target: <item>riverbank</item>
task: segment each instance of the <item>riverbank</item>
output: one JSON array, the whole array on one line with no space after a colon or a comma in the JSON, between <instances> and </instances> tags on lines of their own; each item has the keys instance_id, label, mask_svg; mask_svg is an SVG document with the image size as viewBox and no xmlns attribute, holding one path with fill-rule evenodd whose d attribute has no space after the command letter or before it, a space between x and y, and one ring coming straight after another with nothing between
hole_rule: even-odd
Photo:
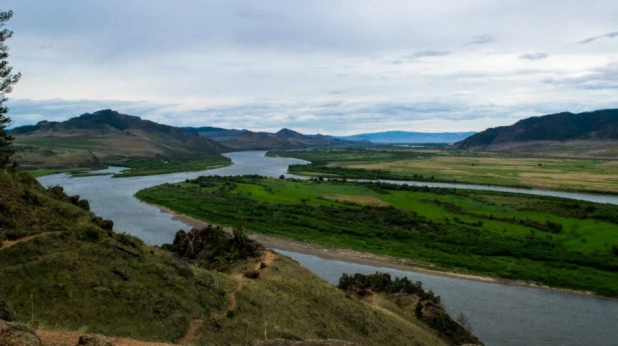
<instances>
[{"instance_id":1,"label":"riverbank","mask_svg":"<svg viewBox=\"0 0 618 346\"><path fill-rule=\"evenodd\" d=\"M320 244L296 241L284 238L255 233L250 233L249 237L261 243L268 248L300 253L327 259L371 266L388 268L445 277L504 285L525 287L592 296L605 299L616 300L616 299L596 295L592 292L552 287L518 280L512 280L496 277L479 275L471 273L457 272L447 269L442 269L437 266L389 256L378 255L346 249L325 246ZM194 228L200 229L214 224L177 212L163 206L142 202L157 208L163 213L172 215L172 219L186 224ZM232 228L228 226L223 226L224 230L231 232Z\"/></svg>"}]
</instances>

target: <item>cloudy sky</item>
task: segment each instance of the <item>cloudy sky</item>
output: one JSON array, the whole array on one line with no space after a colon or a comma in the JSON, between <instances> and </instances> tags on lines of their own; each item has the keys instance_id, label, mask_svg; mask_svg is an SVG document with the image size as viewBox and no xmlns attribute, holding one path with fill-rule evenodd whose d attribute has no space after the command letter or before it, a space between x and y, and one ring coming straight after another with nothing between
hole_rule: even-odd
<instances>
[{"instance_id":1,"label":"cloudy sky","mask_svg":"<svg viewBox=\"0 0 618 346\"><path fill-rule=\"evenodd\" d=\"M510 124L521 118L561 111L577 112L618 106L618 0L592 0L446 0L426 1L404 0L244 0L4 0L0 5L15 12L8 27L16 32L10 41L12 65L24 75L8 102L16 126L44 120L62 120L106 107L167 124L182 126L216 126L271 131L286 127L308 133L346 134L387 130L402 130L431 132L481 130L488 127Z\"/></svg>"}]
</instances>

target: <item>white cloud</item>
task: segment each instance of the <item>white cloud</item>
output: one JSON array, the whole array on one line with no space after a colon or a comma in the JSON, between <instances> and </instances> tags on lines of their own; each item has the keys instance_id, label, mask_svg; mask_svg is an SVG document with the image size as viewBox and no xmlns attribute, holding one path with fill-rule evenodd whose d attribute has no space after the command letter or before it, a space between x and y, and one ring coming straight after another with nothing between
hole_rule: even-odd
<instances>
[{"instance_id":1,"label":"white cloud","mask_svg":"<svg viewBox=\"0 0 618 346\"><path fill-rule=\"evenodd\" d=\"M307 2L272 0L197 1L137 0L79 1L7 0L2 3L16 13L9 26L16 34L10 42L12 66L23 75L8 104L16 124L33 122L40 118L63 119L106 107L174 125L209 125L266 130L288 127L312 132L341 133L374 128L441 130L447 127L475 130L510 122L521 115L566 110L576 111L618 106L618 98L609 92L614 87L612 63L618 62L618 40L607 39L615 30L615 19L618 3L608 0L592 1L594 6L573 0L498 2L492 0L388 1L369 0L354 2L347 0L318 0ZM574 44L583 37L602 39L603 44Z\"/></svg>"}]
</instances>

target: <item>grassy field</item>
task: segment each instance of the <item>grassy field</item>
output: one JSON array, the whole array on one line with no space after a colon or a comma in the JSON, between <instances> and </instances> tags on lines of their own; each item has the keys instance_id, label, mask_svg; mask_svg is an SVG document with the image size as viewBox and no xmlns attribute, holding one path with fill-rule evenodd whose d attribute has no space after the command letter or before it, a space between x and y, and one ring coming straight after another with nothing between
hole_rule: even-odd
<instances>
[{"instance_id":1,"label":"grassy field","mask_svg":"<svg viewBox=\"0 0 618 346\"><path fill-rule=\"evenodd\" d=\"M618 296L618 207L614 206L551 198L478 191L446 190L383 184L279 180L250 176L246 177L205 177L175 185L166 184L137 192L137 197L150 203L158 204L200 219L226 225L234 224L239 212L244 215L251 231L287 237L297 240L410 259L439 270L458 270L538 283L558 287L591 291L601 295Z\"/></svg>"},{"instance_id":2,"label":"grassy field","mask_svg":"<svg viewBox=\"0 0 618 346\"><path fill-rule=\"evenodd\" d=\"M153 175L183 172L202 171L231 165L232 163L229 158L222 156L211 156L200 159L166 159L132 160L115 164L114 162L106 163L111 166L117 165L129 168L129 169L121 173L116 174L112 177L127 177Z\"/></svg>"},{"instance_id":3,"label":"grassy field","mask_svg":"<svg viewBox=\"0 0 618 346\"><path fill-rule=\"evenodd\" d=\"M468 152L434 149L416 149L385 148L381 149L326 149L307 151L284 151L268 152L272 156L292 157L312 161L311 165L290 165L290 173L302 175L346 178L391 179L462 183L572 191L581 191L618 194L618 160L547 158L531 158L511 156L490 152Z\"/></svg>"}]
</instances>

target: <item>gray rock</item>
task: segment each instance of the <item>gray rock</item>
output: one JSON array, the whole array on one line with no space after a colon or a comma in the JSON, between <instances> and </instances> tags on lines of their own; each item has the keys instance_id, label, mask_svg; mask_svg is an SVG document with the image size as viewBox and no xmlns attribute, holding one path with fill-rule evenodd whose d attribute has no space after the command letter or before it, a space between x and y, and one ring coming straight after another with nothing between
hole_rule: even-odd
<instances>
[{"instance_id":1,"label":"gray rock","mask_svg":"<svg viewBox=\"0 0 618 346\"><path fill-rule=\"evenodd\" d=\"M16 322L9 322L0 320L0 345L5 346L41 346L41 341L36 335L34 330L27 325Z\"/></svg>"},{"instance_id":2,"label":"gray rock","mask_svg":"<svg viewBox=\"0 0 618 346\"><path fill-rule=\"evenodd\" d=\"M15 312L10 308L6 302L0 298L0 320L2 320L10 322L16 322L19 320Z\"/></svg>"}]
</instances>

